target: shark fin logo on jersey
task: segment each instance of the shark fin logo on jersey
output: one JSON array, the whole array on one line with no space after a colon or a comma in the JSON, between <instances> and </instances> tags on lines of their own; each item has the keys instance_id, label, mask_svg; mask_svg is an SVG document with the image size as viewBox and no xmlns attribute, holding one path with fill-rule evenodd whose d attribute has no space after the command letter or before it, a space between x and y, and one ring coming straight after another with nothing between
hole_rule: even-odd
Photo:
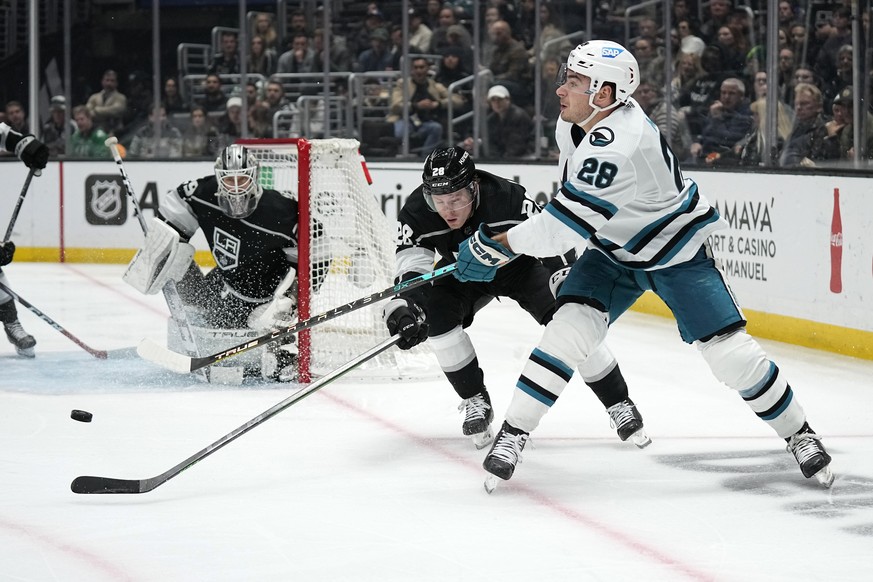
<instances>
[{"instance_id":1,"label":"shark fin logo on jersey","mask_svg":"<svg viewBox=\"0 0 873 582\"><path fill-rule=\"evenodd\" d=\"M600 147L604 147L612 143L615 138L613 131L607 127L597 127L599 128L594 128L590 134L589 141L592 146Z\"/></svg>"},{"instance_id":2,"label":"shark fin logo on jersey","mask_svg":"<svg viewBox=\"0 0 873 582\"><path fill-rule=\"evenodd\" d=\"M623 51L623 49L615 47L604 47L602 50L602 57L607 58L614 58L620 55Z\"/></svg>"},{"instance_id":3,"label":"shark fin logo on jersey","mask_svg":"<svg viewBox=\"0 0 873 582\"><path fill-rule=\"evenodd\" d=\"M214 245L212 253L218 267L224 270L232 269L238 267L241 243L239 239L216 227L213 234L213 239Z\"/></svg>"}]
</instances>

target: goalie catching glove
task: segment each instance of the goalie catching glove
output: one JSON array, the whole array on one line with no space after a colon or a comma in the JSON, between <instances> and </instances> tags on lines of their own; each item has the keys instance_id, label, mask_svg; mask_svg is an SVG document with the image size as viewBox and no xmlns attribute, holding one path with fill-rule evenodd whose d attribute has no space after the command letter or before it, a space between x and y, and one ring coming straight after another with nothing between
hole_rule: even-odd
<instances>
[{"instance_id":1,"label":"goalie catching glove","mask_svg":"<svg viewBox=\"0 0 873 582\"><path fill-rule=\"evenodd\" d=\"M16 247L14 243L10 240L5 242L0 242L0 267L10 264L12 261L15 253Z\"/></svg>"},{"instance_id":2,"label":"goalie catching glove","mask_svg":"<svg viewBox=\"0 0 873 582\"><path fill-rule=\"evenodd\" d=\"M383 319L391 335L398 335L402 338L397 344L400 349L407 350L426 340L428 336L428 326L425 313L421 306L411 300L398 297L388 302L383 309Z\"/></svg>"},{"instance_id":3,"label":"goalie catching glove","mask_svg":"<svg viewBox=\"0 0 873 582\"><path fill-rule=\"evenodd\" d=\"M150 227L146 235L143 248L138 251L128 266L122 278L127 283L144 294L157 294L169 280L177 281L183 277L192 261L194 253L194 247L186 242L180 242L180 234L166 222L152 217Z\"/></svg>"},{"instance_id":4,"label":"goalie catching glove","mask_svg":"<svg viewBox=\"0 0 873 582\"><path fill-rule=\"evenodd\" d=\"M494 280L498 268L513 258L516 254L491 238L495 234L488 225L482 223L476 233L460 244L456 269L454 273L455 278L462 282L488 282Z\"/></svg>"}]
</instances>

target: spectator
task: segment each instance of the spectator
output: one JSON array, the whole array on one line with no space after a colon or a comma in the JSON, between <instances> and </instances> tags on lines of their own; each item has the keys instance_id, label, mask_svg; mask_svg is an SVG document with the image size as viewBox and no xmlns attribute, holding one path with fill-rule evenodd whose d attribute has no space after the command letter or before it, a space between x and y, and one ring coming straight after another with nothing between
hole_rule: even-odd
<instances>
[{"instance_id":1,"label":"spectator","mask_svg":"<svg viewBox=\"0 0 873 582\"><path fill-rule=\"evenodd\" d=\"M500 20L500 12L496 6L488 6L485 11L484 17L482 21L482 31L480 35L480 63L489 63L494 49L494 44L488 33L494 22ZM470 67L472 70L472 60Z\"/></svg>"},{"instance_id":2,"label":"spectator","mask_svg":"<svg viewBox=\"0 0 873 582\"><path fill-rule=\"evenodd\" d=\"M222 149L227 146L235 142L238 138L242 137L242 116L241 112L242 104L242 98L234 96L227 100L225 114L218 119L217 128L220 135L220 143L218 149Z\"/></svg>"},{"instance_id":3,"label":"spectator","mask_svg":"<svg viewBox=\"0 0 873 582\"><path fill-rule=\"evenodd\" d=\"M687 23L687 29L690 34L696 35L700 24L697 19L690 9L686 0L674 0L671 4L672 16L671 20L677 28L679 23L683 21ZM685 36L680 29L680 38L684 38Z\"/></svg>"},{"instance_id":4,"label":"spectator","mask_svg":"<svg viewBox=\"0 0 873 582\"><path fill-rule=\"evenodd\" d=\"M30 133L27 118L24 107L21 102L13 100L6 103L5 109L6 119L6 123L14 130L24 135Z\"/></svg>"},{"instance_id":5,"label":"spectator","mask_svg":"<svg viewBox=\"0 0 873 582\"><path fill-rule=\"evenodd\" d=\"M428 155L443 141L446 107L448 100L447 88L429 77L430 64L427 59L420 57L412 59L410 66L410 77L405 87L409 100L409 121L402 119L404 107L404 80L399 78L392 91L390 109L386 121L394 124L394 136L401 139L408 128L410 137L423 142L419 152L423 158ZM460 96L454 95L455 105L461 105Z\"/></svg>"},{"instance_id":6,"label":"spectator","mask_svg":"<svg viewBox=\"0 0 873 582\"><path fill-rule=\"evenodd\" d=\"M845 86L834 99L832 104L833 114L833 119L825 124L827 131L827 141L831 159L853 160L855 155L854 144L853 112L854 108L853 93L852 86ZM873 159L873 116L867 111L864 115L866 138L866 151L859 153L860 159Z\"/></svg>"},{"instance_id":7,"label":"spectator","mask_svg":"<svg viewBox=\"0 0 873 582\"><path fill-rule=\"evenodd\" d=\"M255 17L252 29L252 37L259 36L264 40L264 52L271 51L275 56L278 46L278 36L272 13L258 12Z\"/></svg>"},{"instance_id":8,"label":"spectator","mask_svg":"<svg viewBox=\"0 0 873 582\"><path fill-rule=\"evenodd\" d=\"M750 107L753 117L753 127L751 133L734 147L734 154L737 159L737 164L743 166L760 166L764 164L765 157L771 153L766 140L766 126L767 122L766 111L766 98L760 98L753 102ZM777 143L774 153L774 161L778 161L786 141L791 133L792 125L792 113L785 103L777 101Z\"/></svg>"},{"instance_id":9,"label":"spectator","mask_svg":"<svg viewBox=\"0 0 873 582\"><path fill-rule=\"evenodd\" d=\"M42 132L40 138L43 143L48 147L50 156L53 157L64 155L66 150L66 137L64 133L65 126L69 128L70 136L77 127L72 121L68 121L66 112L67 110L65 97L59 95L51 98L50 104L49 119L42 127Z\"/></svg>"},{"instance_id":10,"label":"spectator","mask_svg":"<svg viewBox=\"0 0 873 582\"><path fill-rule=\"evenodd\" d=\"M110 158L110 153L104 142L108 137L107 133L96 125L90 108L81 105L73 108L73 119L77 127L71 138L71 149L70 153L71 157L92 158Z\"/></svg>"},{"instance_id":11,"label":"spectator","mask_svg":"<svg viewBox=\"0 0 873 582\"><path fill-rule=\"evenodd\" d=\"M727 75L723 72L722 49L717 45L710 45L705 48L700 60L700 64L705 73L692 80L687 92L680 96L680 104L688 122L692 137L696 140L702 131L705 122L709 114L710 105L719 97L721 84Z\"/></svg>"},{"instance_id":12,"label":"spectator","mask_svg":"<svg viewBox=\"0 0 873 582\"><path fill-rule=\"evenodd\" d=\"M454 11L448 4L439 11L439 26L431 32L433 32L429 49L429 52L433 54L441 54L441 50L450 43L448 38L449 32L449 28L453 26L460 26L460 29L456 28L452 30L461 37L459 44L468 48L472 46L472 39L470 33L464 27L459 25Z\"/></svg>"},{"instance_id":13,"label":"spectator","mask_svg":"<svg viewBox=\"0 0 873 582\"><path fill-rule=\"evenodd\" d=\"M716 42L717 38L717 33L720 28L727 25L732 8L730 0L711 0L709 7L709 14L700 27L700 35L706 43Z\"/></svg>"},{"instance_id":14,"label":"spectator","mask_svg":"<svg viewBox=\"0 0 873 582\"><path fill-rule=\"evenodd\" d=\"M560 114L560 98L556 95L555 85L562 65L566 62L566 58L551 57L542 61L540 82L541 88L541 114L543 126L543 136L548 140L548 148L554 153L557 148L555 133L557 121Z\"/></svg>"},{"instance_id":15,"label":"spectator","mask_svg":"<svg viewBox=\"0 0 873 582\"><path fill-rule=\"evenodd\" d=\"M267 115L268 119L272 120L276 112L290 109L294 106L290 104L285 95L284 87L281 82L276 79L271 79L266 83L265 94L265 98L263 104L267 109Z\"/></svg>"},{"instance_id":16,"label":"spectator","mask_svg":"<svg viewBox=\"0 0 873 582\"><path fill-rule=\"evenodd\" d=\"M408 44L419 48L418 52L422 52L428 50L431 44L433 32L424 22L424 17L421 11L410 7L408 17L409 26L408 37Z\"/></svg>"},{"instance_id":17,"label":"spectator","mask_svg":"<svg viewBox=\"0 0 873 582\"><path fill-rule=\"evenodd\" d=\"M183 99L179 90L177 80L173 77L168 77L165 81L163 89L162 100L162 104L167 114L188 112L189 108Z\"/></svg>"},{"instance_id":18,"label":"spectator","mask_svg":"<svg viewBox=\"0 0 873 582\"><path fill-rule=\"evenodd\" d=\"M247 82L246 89L246 97L247 107L252 107L260 101L261 97L259 87L259 83L251 80Z\"/></svg>"},{"instance_id":19,"label":"spectator","mask_svg":"<svg viewBox=\"0 0 873 582\"><path fill-rule=\"evenodd\" d=\"M745 101L745 85L739 78L731 77L722 82L720 92L720 98L710 105L709 116L698 141L692 144L690 150L691 158L705 158L707 163L711 163L724 153L730 151L733 146L747 135L752 129L752 116L748 106Z\"/></svg>"},{"instance_id":20,"label":"spectator","mask_svg":"<svg viewBox=\"0 0 873 582\"><path fill-rule=\"evenodd\" d=\"M817 161L830 159L833 155L830 145L826 143L827 131L825 125L827 120L823 114L822 92L815 86L805 83L799 83L794 88L795 96L794 100L795 118L792 130L780 159L780 165L786 167L800 166L807 167L814 167Z\"/></svg>"},{"instance_id":21,"label":"spectator","mask_svg":"<svg viewBox=\"0 0 873 582\"><path fill-rule=\"evenodd\" d=\"M717 34L717 42L722 48L722 52L723 64L722 69L725 73L733 75L740 75L744 71L748 50L743 50L738 41L736 29L726 25L719 27Z\"/></svg>"},{"instance_id":22,"label":"spectator","mask_svg":"<svg viewBox=\"0 0 873 582\"><path fill-rule=\"evenodd\" d=\"M637 23L637 36L640 38L647 38L652 40L654 44L654 49L656 52L663 47L664 43L662 36L659 32L659 27L657 22L652 17L642 17Z\"/></svg>"},{"instance_id":23,"label":"spectator","mask_svg":"<svg viewBox=\"0 0 873 582\"><path fill-rule=\"evenodd\" d=\"M441 0L427 0L425 7L425 13L423 16L423 21L426 26L433 31L440 25L439 19L443 4Z\"/></svg>"},{"instance_id":24,"label":"spectator","mask_svg":"<svg viewBox=\"0 0 873 582\"><path fill-rule=\"evenodd\" d=\"M259 74L268 77L275 73L277 65L276 60L276 54L272 49L268 49L264 37L255 34L251 39L250 47L247 64L247 73L252 74Z\"/></svg>"},{"instance_id":25,"label":"spectator","mask_svg":"<svg viewBox=\"0 0 873 582\"><path fill-rule=\"evenodd\" d=\"M682 51L677 55L675 69L672 81L672 90L674 103L679 104L687 96L693 82L699 77L706 74L700 64L700 59L696 54Z\"/></svg>"},{"instance_id":26,"label":"spectator","mask_svg":"<svg viewBox=\"0 0 873 582\"><path fill-rule=\"evenodd\" d=\"M369 33L369 38L370 48L360 53L355 69L356 72L360 72L383 71L390 70L392 55L389 49L389 32L384 28L378 28Z\"/></svg>"},{"instance_id":27,"label":"spectator","mask_svg":"<svg viewBox=\"0 0 873 582\"><path fill-rule=\"evenodd\" d=\"M491 111L487 117L487 131L489 143L489 156L497 158L522 158L527 157L532 153L533 131L533 121L530 116L525 110L511 102L510 93L506 87L501 85L495 85L490 88L487 94L487 100Z\"/></svg>"},{"instance_id":28,"label":"spectator","mask_svg":"<svg viewBox=\"0 0 873 582\"><path fill-rule=\"evenodd\" d=\"M778 26L781 28L788 29L797 22L797 15L795 8L790 0L781 0L778 4Z\"/></svg>"},{"instance_id":29,"label":"spectator","mask_svg":"<svg viewBox=\"0 0 873 582\"><path fill-rule=\"evenodd\" d=\"M794 76L796 64L794 50L788 47L779 50L778 57L778 84L777 88L779 99L785 103L790 102L790 92L792 88L792 81Z\"/></svg>"},{"instance_id":30,"label":"spectator","mask_svg":"<svg viewBox=\"0 0 873 582\"><path fill-rule=\"evenodd\" d=\"M803 55L805 46L808 42L807 37L807 28L801 23L794 23L789 29L789 45L792 49L798 58L803 58L799 55Z\"/></svg>"},{"instance_id":31,"label":"spectator","mask_svg":"<svg viewBox=\"0 0 873 582\"><path fill-rule=\"evenodd\" d=\"M691 137L684 115L676 109L672 110L672 114L668 122L666 102L664 100L661 87L649 81L642 79L633 96L643 110L664 136L670 135L670 147L676 159L682 161L688 159L690 153Z\"/></svg>"},{"instance_id":32,"label":"spectator","mask_svg":"<svg viewBox=\"0 0 873 582\"><path fill-rule=\"evenodd\" d=\"M385 39L384 41L387 45L388 35L388 27L390 23L386 22L382 13L376 6L369 8L364 20L364 26L360 28L353 38L353 47L354 53L359 58L363 52L372 48L371 38L373 33L378 30L382 30L385 34Z\"/></svg>"},{"instance_id":33,"label":"spectator","mask_svg":"<svg viewBox=\"0 0 873 582\"><path fill-rule=\"evenodd\" d=\"M664 86L664 76L665 60L663 56L658 54L655 42L652 38L646 37L641 37L636 40L632 51L637 61L639 67L641 80L650 82L659 86Z\"/></svg>"},{"instance_id":34,"label":"spectator","mask_svg":"<svg viewBox=\"0 0 873 582\"><path fill-rule=\"evenodd\" d=\"M207 72L211 74L225 75L234 74L239 74L240 70L238 51L238 40L237 33L230 31L223 31L220 36L220 47L221 51L213 56L211 63Z\"/></svg>"},{"instance_id":35,"label":"spectator","mask_svg":"<svg viewBox=\"0 0 873 582\"><path fill-rule=\"evenodd\" d=\"M822 88L822 92L824 103L829 106L833 103L835 98L841 93L843 89L853 84L853 47L850 45L844 45L838 52L836 73L826 82ZM829 113L831 108L825 107L825 113Z\"/></svg>"},{"instance_id":36,"label":"spectator","mask_svg":"<svg viewBox=\"0 0 873 582\"><path fill-rule=\"evenodd\" d=\"M351 57L345 37L332 34L329 54L330 66L330 72L349 72L352 70ZM314 66L318 72L323 72L324 68L324 46L325 32L323 28L316 28L313 38L313 49L315 53Z\"/></svg>"},{"instance_id":37,"label":"spectator","mask_svg":"<svg viewBox=\"0 0 873 582\"><path fill-rule=\"evenodd\" d=\"M294 34L301 33L309 36L310 32L310 27L304 11L296 10L289 16L289 25L288 34L286 35L286 39L292 38Z\"/></svg>"},{"instance_id":38,"label":"spectator","mask_svg":"<svg viewBox=\"0 0 873 582\"><path fill-rule=\"evenodd\" d=\"M211 158L216 157L219 147L219 133L208 117L205 109L198 105L191 108L190 122L182 136L182 157L202 157L207 156Z\"/></svg>"},{"instance_id":39,"label":"spectator","mask_svg":"<svg viewBox=\"0 0 873 582\"><path fill-rule=\"evenodd\" d=\"M197 104L202 106L207 112L220 112L226 109L227 98L222 90L221 79L217 73L208 73L204 81L204 97L197 101Z\"/></svg>"},{"instance_id":40,"label":"spectator","mask_svg":"<svg viewBox=\"0 0 873 582\"><path fill-rule=\"evenodd\" d=\"M269 110L264 104L258 104L248 109L248 129L251 137L256 138L270 138L275 137L273 133L272 119L269 115Z\"/></svg>"},{"instance_id":41,"label":"spectator","mask_svg":"<svg viewBox=\"0 0 873 582\"><path fill-rule=\"evenodd\" d=\"M488 66L492 73L494 82L507 88L516 104L521 107L526 107L531 104L533 79L532 78L532 70L528 60L527 52L524 48L523 44L512 37L510 25L505 21L501 20L492 24L489 34L494 44L494 50Z\"/></svg>"},{"instance_id":42,"label":"spectator","mask_svg":"<svg viewBox=\"0 0 873 582\"><path fill-rule=\"evenodd\" d=\"M562 28L551 4L544 2L540 6L540 21L541 25L540 38L540 46L543 47L540 53L539 58L543 60L550 58L557 58L564 62L573 47L569 41L565 39L561 41L556 40L567 35ZM530 56L536 56L532 50Z\"/></svg>"},{"instance_id":43,"label":"spectator","mask_svg":"<svg viewBox=\"0 0 873 582\"><path fill-rule=\"evenodd\" d=\"M753 90L754 94L753 99L753 103L766 97L768 90L768 80L766 71L762 70L755 73L753 80Z\"/></svg>"},{"instance_id":44,"label":"spectator","mask_svg":"<svg viewBox=\"0 0 873 582\"><path fill-rule=\"evenodd\" d=\"M852 44L851 23L851 9L845 6L836 6L832 12L832 17L830 23L832 28L817 54L814 66L817 74L823 79L830 79L836 75L838 54L843 46Z\"/></svg>"},{"instance_id":45,"label":"spectator","mask_svg":"<svg viewBox=\"0 0 873 582\"><path fill-rule=\"evenodd\" d=\"M128 149L128 153L132 156L143 158L179 158L182 153L182 136L180 130L167 120L166 110L161 106L150 114L147 123L137 130ZM155 121L160 122L160 140L155 134Z\"/></svg>"},{"instance_id":46,"label":"spectator","mask_svg":"<svg viewBox=\"0 0 873 582\"><path fill-rule=\"evenodd\" d=\"M106 70L101 78L102 90L91 95L85 104L91 113L91 119L94 125L108 134L117 134L123 129L123 120L128 108L126 96L117 90L118 84L117 73L113 70Z\"/></svg>"},{"instance_id":47,"label":"spectator","mask_svg":"<svg viewBox=\"0 0 873 582\"><path fill-rule=\"evenodd\" d=\"M391 25L389 36L389 45L388 52L391 54L389 70L400 71L403 54L403 29L401 25ZM410 43L408 46L408 54L420 54L424 52L421 48Z\"/></svg>"},{"instance_id":48,"label":"spectator","mask_svg":"<svg viewBox=\"0 0 873 582\"><path fill-rule=\"evenodd\" d=\"M124 132L133 132L146 122L151 112L154 105L154 100L151 88L151 77L142 71L136 70L129 74L128 79L127 91L128 99L126 112L123 117Z\"/></svg>"},{"instance_id":49,"label":"spectator","mask_svg":"<svg viewBox=\"0 0 873 582\"><path fill-rule=\"evenodd\" d=\"M293 35L291 42L291 49L280 55L276 71L278 73L288 73L292 74L311 73L315 70L315 52L310 46L310 41L309 36L303 33L298 32Z\"/></svg>"}]
</instances>

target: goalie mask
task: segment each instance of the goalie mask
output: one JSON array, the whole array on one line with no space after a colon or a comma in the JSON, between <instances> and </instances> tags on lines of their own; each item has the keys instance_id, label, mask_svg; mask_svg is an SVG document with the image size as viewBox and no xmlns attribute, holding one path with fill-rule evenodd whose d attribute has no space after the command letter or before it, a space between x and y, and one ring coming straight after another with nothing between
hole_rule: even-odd
<instances>
[{"instance_id":1,"label":"goalie mask","mask_svg":"<svg viewBox=\"0 0 873 582\"><path fill-rule=\"evenodd\" d=\"M466 192L453 198L457 198L452 204L467 206L474 203L478 206L478 185L475 175L475 167L471 155L462 148L456 147L435 149L426 159L422 176L423 186L423 194L426 202L431 210L438 212L438 206L443 206L448 199L438 200L433 199L456 193L466 188Z\"/></svg>"},{"instance_id":2,"label":"goalie mask","mask_svg":"<svg viewBox=\"0 0 873 582\"><path fill-rule=\"evenodd\" d=\"M218 185L217 197L220 208L228 216L234 218L244 218L253 213L263 192L259 183L259 169L257 160L243 145L233 144L223 150L215 163L215 173Z\"/></svg>"},{"instance_id":3,"label":"goalie mask","mask_svg":"<svg viewBox=\"0 0 873 582\"><path fill-rule=\"evenodd\" d=\"M567 69L584 76L590 78L589 97L589 104L596 112L603 109L594 105L595 94L607 83L615 84L615 103L606 109L626 104L640 83L639 66L635 57L620 44L610 41L597 40L583 43L571 51L566 64L562 66L556 83L560 86L567 82Z\"/></svg>"}]
</instances>

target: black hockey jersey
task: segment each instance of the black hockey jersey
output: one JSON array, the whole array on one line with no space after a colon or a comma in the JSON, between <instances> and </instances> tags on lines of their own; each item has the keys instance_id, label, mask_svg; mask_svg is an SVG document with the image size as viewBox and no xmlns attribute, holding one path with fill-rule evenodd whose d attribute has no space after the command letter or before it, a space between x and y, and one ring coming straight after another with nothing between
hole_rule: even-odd
<instances>
[{"instance_id":1,"label":"black hockey jersey","mask_svg":"<svg viewBox=\"0 0 873 582\"><path fill-rule=\"evenodd\" d=\"M399 212L396 243L396 260L395 276L397 280L407 279L432 270L436 253L442 257L441 265L456 261L459 244L476 232L480 224L485 223L497 232L505 231L541 211L537 203L526 196L524 188L519 184L481 170L475 170L479 180L479 200L475 211L460 229L451 230L438 213L430 209L424 198L421 185L415 189ZM496 280L509 276L518 269L528 268L536 259L524 256L520 257L497 271Z\"/></svg>"},{"instance_id":2,"label":"black hockey jersey","mask_svg":"<svg viewBox=\"0 0 873 582\"><path fill-rule=\"evenodd\" d=\"M202 230L224 280L234 293L244 300L261 302L270 299L276 287L287 273L289 267L297 265L297 233L298 203L274 190L264 190L258 205L251 215L242 219L230 218L222 212L217 199L217 180L213 174L200 179L184 183L170 192L159 208L160 216L180 232L183 238L190 239L198 228Z\"/></svg>"}]
</instances>

